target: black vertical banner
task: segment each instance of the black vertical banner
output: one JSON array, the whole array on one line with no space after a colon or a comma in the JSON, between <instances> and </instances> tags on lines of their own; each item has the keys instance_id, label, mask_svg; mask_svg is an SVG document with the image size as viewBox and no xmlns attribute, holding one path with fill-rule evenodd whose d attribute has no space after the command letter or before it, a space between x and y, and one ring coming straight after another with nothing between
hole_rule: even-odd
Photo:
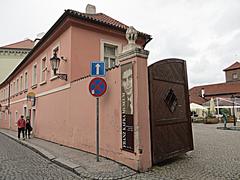
<instances>
[{"instance_id":1,"label":"black vertical banner","mask_svg":"<svg viewBox=\"0 0 240 180\"><path fill-rule=\"evenodd\" d=\"M127 151L134 152L134 130L133 105L133 76L132 63L128 63L121 66L121 98L122 124L122 149Z\"/></svg>"}]
</instances>

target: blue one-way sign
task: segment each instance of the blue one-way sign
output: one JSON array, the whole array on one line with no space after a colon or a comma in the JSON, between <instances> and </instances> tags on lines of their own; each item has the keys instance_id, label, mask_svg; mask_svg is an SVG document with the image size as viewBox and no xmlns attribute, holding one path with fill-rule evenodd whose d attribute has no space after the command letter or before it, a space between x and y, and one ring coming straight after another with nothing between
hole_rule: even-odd
<instances>
[{"instance_id":1,"label":"blue one-way sign","mask_svg":"<svg viewBox=\"0 0 240 180\"><path fill-rule=\"evenodd\" d=\"M104 61L95 61L91 62L91 76L105 76L105 65Z\"/></svg>"}]
</instances>

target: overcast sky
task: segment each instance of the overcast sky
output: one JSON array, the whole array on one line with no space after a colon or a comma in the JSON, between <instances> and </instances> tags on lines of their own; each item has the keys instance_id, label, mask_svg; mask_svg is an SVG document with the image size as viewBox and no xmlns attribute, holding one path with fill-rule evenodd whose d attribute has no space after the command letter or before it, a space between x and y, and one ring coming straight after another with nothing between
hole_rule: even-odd
<instances>
[{"instance_id":1,"label":"overcast sky","mask_svg":"<svg viewBox=\"0 0 240 180\"><path fill-rule=\"evenodd\" d=\"M124 23L124 24L133 26L138 30L152 35L153 39L145 48L150 51L148 63L151 64L159 60L172 57L184 59L187 63L189 87L205 84L223 82L226 80L222 70L240 59L240 0L138 0L122 0L120 1L112 0L20 0L1 0L0 13L0 20L1 24L0 33L0 46L2 46L29 38L33 40L39 32L47 32L49 29L63 13L65 9L73 9L84 13L87 4L92 4L96 6L97 12L102 12Z\"/></svg>"}]
</instances>

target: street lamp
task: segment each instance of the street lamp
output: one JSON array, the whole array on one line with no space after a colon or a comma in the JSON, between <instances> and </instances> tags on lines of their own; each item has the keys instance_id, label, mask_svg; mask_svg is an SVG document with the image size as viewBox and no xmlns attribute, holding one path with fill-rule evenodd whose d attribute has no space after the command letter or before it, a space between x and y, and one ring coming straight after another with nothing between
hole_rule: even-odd
<instances>
[{"instance_id":1,"label":"street lamp","mask_svg":"<svg viewBox=\"0 0 240 180\"><path fill-rule=\"evenodd\" d=\"M67 81L67 74L57 73L58 68L59 70L60 61L62 58L62 60L66 61L67 60L62 57L61 58L60 60L59 56L58 58L57 55L56 51L55 51L52 58L50 58L50 61L52 69L54 73L54 75L63 80Z\"/></svg>"}]
</instances>

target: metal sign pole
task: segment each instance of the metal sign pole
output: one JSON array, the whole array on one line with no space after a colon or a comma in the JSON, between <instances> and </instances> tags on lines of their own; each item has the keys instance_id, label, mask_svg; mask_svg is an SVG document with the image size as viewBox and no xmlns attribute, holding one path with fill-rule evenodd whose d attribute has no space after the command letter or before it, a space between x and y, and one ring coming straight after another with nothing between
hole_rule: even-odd
<instances>
[{"instance_id":1,"label":"metal sign pole","mask_svg":"<svg viewBox=\"0 0 240 180\"><path fill-rule=\"evenodd\" d=\"M107 87L106 81L104 79L97 77L93 79L92 79L89 84L89 90L90 94L96 97L96 157L98 163L99 161L99 129L99 97L103 95L106 91Z\"/></svg>"},{"instance_id":2,"label":"metal sign pole","mask_svg":"<svg viewBox=\"0 0 240 180\"><path fill-rule=\"evenodd\" d=\"M99 162L99 99L97 96L96 101L97 99L96 103L97 101L96 106L96 111L97 115L96 124L96 148L97 162Z\"/></svg>"}]
</instances>

